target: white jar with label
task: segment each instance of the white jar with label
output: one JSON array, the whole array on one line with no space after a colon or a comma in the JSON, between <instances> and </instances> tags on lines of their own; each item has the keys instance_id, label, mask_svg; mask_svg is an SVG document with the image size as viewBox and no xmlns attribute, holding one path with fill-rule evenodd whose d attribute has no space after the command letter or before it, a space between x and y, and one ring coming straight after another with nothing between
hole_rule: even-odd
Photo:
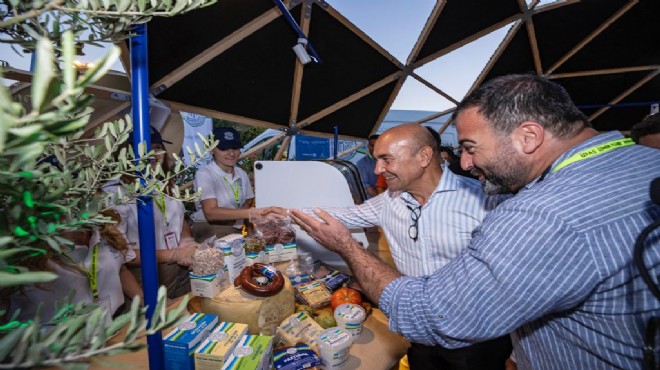
<instances>
[{"instance_id":1,"label":"white jar with label","mask_svg":"<svg viewBox=\"0 0 660 370\"><path fill-rule=\"evenodd\" d=\"M334 317L338 327L343 329L352 336L352 342L358 339L362 329L363 323L366 317L366 312L360 305L349 303L342 304L337 307L334 312Z\"/></svg>"},{"instance_id":2,"label":"white jar with label","mask_svg":"<svg viewBox=\"0 0 660 370\"><path fill-rule=\"evenodd\" d=\"M339 327L333 327L325 330L319 334L318 340L318 344L322 362L323 363L322 368L328 370L335 370L342 369L347 362L349 357L349 352L352 342L352 336Z\"/></svg>"}]
</instances>

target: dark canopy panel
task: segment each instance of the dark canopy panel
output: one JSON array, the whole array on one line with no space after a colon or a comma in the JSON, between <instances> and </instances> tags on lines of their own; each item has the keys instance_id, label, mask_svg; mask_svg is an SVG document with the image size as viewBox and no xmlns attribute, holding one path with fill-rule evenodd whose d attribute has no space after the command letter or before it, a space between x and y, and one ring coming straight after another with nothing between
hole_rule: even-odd
<instances>
[{"instance_id":1,"label":"dark canopy panel","mask_svg":"<svg viewBox=\"0 0 660 370\"><path fill-rule=\"evenodd\" d=\"M660 101L660 88L657 76L647 83L642 81L660 68L660 41L656 18L660 11L660 1L642 1L635 3L628 0L587 0L552 9L533 15L533 24L542 67L542 74L550 77L565 87L575 102L587 116L592 116L592 125L599 130L627 130L650 112L650 103ZM526 26L522 25L489 69L485 72L482 82L509 73L535 73L532 50ZM586 44L554 70L548 70L570 51L580 45L586 39ZM612 17L629 5L633 6L612 22ZM598 35L594 33L603 25L607 26ZM643 70L629 70L633 67L643 67ZM605 112L600 111L602 107L606 108ZM571 73L568 77L562 73Z\"/></svg>"},{"instance_id":2,"label":"dark canopy panel","mask_svg":"<svg viewBox=\"0 0 660 370\"><path fill-rule=\"evenodd\" d=\"M366 138L370 135L373 125L365 124L371 122L378 122L380 112L379 109L386 105L388 99L395 89L396 81L388 84L345 107L317 121L305 129L321 132L333 132L334 125L339 125L339 134Z\"/></svg>"},{"instance_id":3,"label":"dark canopy panel","mask_svg":"<svg viewBox=\"0 0 660 370\"><path fill-rule=\"evenodd\" d=\"M317 51L323 57L323 64L310 64L305 67L304 76L302 83L301 102L299 113L299 121L343 99L400 70L396 65L340 23L336 19L315 6L313 12L313 18L310 29L310 37ZM369 122L375 126L376 121Z\"/></svg>"},{"instance_id":4,"label":"dark canopy panel","mask_svg":"<svg viewBox=\"0 0 660 370\"><path fill-rule=\"evenodd\" d=\"M423 59L466 38L521 12L517 0L460 0L458 1L447 1L436 21L418 55L413 62Z\"/></svg>"},{"instance_id":5,"label":"dark canopy panel","mask_svg":"<svg viewBox=\"0 0 660 370\"><path fill-rule=\"evenodd\" d=\"M290 108L294 66L296 57L291 48L296 43L297 37L295 33L283 18L279 18L244 39L226 51L199 68L160 94L159 98L217 111L243 116L287 126ZM299 6L292 14L299 13Z\"/></svg>"},{"instance_id":6,"label":"dark canopy panel","mask_svg":"<svg viewBox=\"0 0 660 370\"><path fill-rule=\"evenodd\" d=\"M622 100L618 105L609 109L592 121L595 128L602 131L615 130L628 130L635 124L641 121L644 117L650 113L648 104L643 104L649 102L648 98L652 98L654 102L660 102L660 76L656 76Z\"/></svg>"},{"instance_id":7,"label":"dark canopy panel","mask_svg":"<svg viewBox=\"0 0 660 370\"><path fill-rule=\"evenodd\" d=\"M533 56L529 41L528 33L525 27L521 27L511 40L507 47L491 68L483 81L487 81L493 78L513 73L534 73L535 71Z\"/></svg>"},{"instance_id":8,"label":"dark canopy panel","mask_svg":"<svg viewBox=\"0 0 660 370\"><path fill-rule=\"evenodd\" d=\"M586 0L588 1L568 5L533 15L534 29L542 67L544 71L551 66L588 36L625 4L628 0L613 0L609 1L595 0ZM518 29L516 33L494 64L484 79L484 81L500 76L513 73L535 73L535 68L531 44L527 27L523 24Z\"/></svg>"},{"instance_id":9,"label":"dark canopy panel","mask_svg":"<svg viewBox=\"0 0 660 370\"><path fill-rule=\"evenodd\" d=\"M148 24L148 43L150 84L154 83L172 71L190 60L217 42L221 40L273 7L272 0L222 0L211 6L196 10L186 14L173 17L154 17Z\"/></svg>"},{"instance_id":10,"label":"dark canopy panel","mask_svg":"<svg viewBox=\"0 0 660 370\"><path fill-rule=\"evenodd\" d=\"M543 70L546 70L605 22L629 1L627 0L584 0L580 2L533 15L534 28L541 58Z\"/></svg>"},{"instance_id":11,"label":"dark canopy panel","mask_svg":"<svg viewBox=\"0 0 660 370\"><path fill-rule=\"evenodd\" d=\"M310 63L302 67L302 80L297 83L295 75L297 59L292 49L299 36L271 0L221 0L214 5L180 16L169 18L155 18L148 27L150 85L160 99L167 102L183 104L218 117L230 116L239 121L248 122L257 121L288 127L292 118L293 97L299 90L300 96L298 110L293 113L296 123L318 114L320 121L301 128L331 134L335 125L340 124L340 134L364 137L369 135L391 103L390 95L396 90L396 82L375 92L363 90L401 71L401 67L364 39L354 27L334 17L332 12L314 3L301 2L289 11L298 24L309 22L308 39L322 60L321 64ZM311 19L302 19L304 7L311 4ZM216 44L221 45L217 52L206 57L204 52ZM254 29L247 31L241 29L252 21L258 21ZM358 96L371 93L342 108L346 100L353 100ZM260 17L272 11L276 16L272 20ZM206 63L195 63L203 59L211 57ZM170 86L154 86L162 83ZM401 77L394 75L394 81Z\"/></svg>"},{"instance_id":12,"label":"dark canopy panel","mask_svg":"<svg viewBox=\"0 0 660 370\"><path fill-rule=\"evenodd\" d=\"M660 64L660 1L654 0L641 1L608 27L588 44L565 63L555 72L559 73L587 70L652 65Z\"/></svg>"}]
</instances>

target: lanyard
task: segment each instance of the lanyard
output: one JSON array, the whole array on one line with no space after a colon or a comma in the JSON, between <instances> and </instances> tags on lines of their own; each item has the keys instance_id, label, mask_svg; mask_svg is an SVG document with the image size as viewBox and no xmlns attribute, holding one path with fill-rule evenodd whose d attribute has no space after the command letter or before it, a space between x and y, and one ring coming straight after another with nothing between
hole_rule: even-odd
<instances>
[{"instance_id":1,"label":"lanyard","mask_svg":"<svg viewBox=\"0 0 660 370\"><path fill-rule=\"evenodd\" d=\"M98 301L99 297L98 286L98 280L97 276L98 272L98 243L92 247L92 258L91 263L90 270L87 270L82 263L78 263L74 261L71 257L66 254L62 255L74 264L78 265L78 266L87 276L90 287L94 301Z\"/></svg>"},{"instance_id":2,"label":"lanyard","mask_svg":"<svg viewBox=\"0 0 660 370\"><path fill-rule=\"evenodd\" d=\"M635 144L632 138L624 138L611 141L598 145L588 148L577 153L559 163L557 166L552 169L551 173L554 173L567 166L576 162L604 153L611 151L615 149L621 148Z\"/></svg>"},{"instance_id":3,"label":"lanyard","mask_svg":"<svg viewBox=\"0 0 660 370\"><path fill-rule=\"evenodd\" d=\"M238 209L241 206L240 201L239 195L240 189L240 184L236 184L236 186L232 185L226 178L227 177L222 177L223 180L231 190L232 190L237 207Z\"/></svg>"},{"instance_id":4,"label":"lanyard","mask_svg":"<svg viewBox=\"0 0 660 370\"><path fill-rule=\"evenodd\" d=\"M164 195L160 193L158 198L153 198L154 203L156 204L160 211L163 216L166 225L169 225L169 221L167 217L166 205L166 201Z\"/></svg>"}]
</instances>

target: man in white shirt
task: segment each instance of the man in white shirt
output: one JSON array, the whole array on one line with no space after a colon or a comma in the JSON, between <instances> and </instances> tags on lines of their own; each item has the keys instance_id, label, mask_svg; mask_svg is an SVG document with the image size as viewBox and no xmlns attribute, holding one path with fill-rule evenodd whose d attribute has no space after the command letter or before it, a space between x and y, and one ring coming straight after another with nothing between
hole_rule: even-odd
<instances>
[{"instance_id":1,"label":"man in white shirt","mask_svg":"<svg viewBox=\"0 0 660 370\"><path fill-rule=\"evenodd\" d=\"M389 129L380 136L375 144L374 155L377 161L375 172L384 176L388 186L385 192L355 207L323 209L349 228L380 226L387 239L397 269L403 274L409 276L428 276L454 258L469 244L473 231L481 224L487 213L510 196L486 196L479 181L457 175L443 168L438 142L425 127L417 124L405 124ZM512 351L509 335L459 349L450 350L437 346L429 346L413 343L408 355L411 369L504 369L505 362ZM313 209L305 209L306 213L314 215Z\"/></svg>"}]
</instances>

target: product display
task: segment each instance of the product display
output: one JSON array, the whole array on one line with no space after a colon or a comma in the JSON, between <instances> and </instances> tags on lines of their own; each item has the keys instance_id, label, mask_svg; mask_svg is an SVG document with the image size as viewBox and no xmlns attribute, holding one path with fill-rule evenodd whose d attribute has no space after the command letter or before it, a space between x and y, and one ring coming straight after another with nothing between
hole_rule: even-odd
<instances>
[{"instance_id":1,"label":"product display","mask_svg":"<svg viewBox=\"0 0 660 370\"><path fill-rule=\"evenodd\" d=\"M362 298L359 291L345 287L351 277L319 261L314 262L311 254L296 249L295 234L288 220L268 219L256 223L256 235L233 234L222 238L209 238L194 256L193 273L222 276L227 281L217 293L211 294L210 283L200 276L204 283L204 290L195 289L198 301L197 310L217 316L220 323L213 333L194 350L195 362L200 369L271 369L293 370L304 369L340 369L346 365L351 344L360 336L363 322L370 312L363 308Z\"/></svg>"}]
</instances>

